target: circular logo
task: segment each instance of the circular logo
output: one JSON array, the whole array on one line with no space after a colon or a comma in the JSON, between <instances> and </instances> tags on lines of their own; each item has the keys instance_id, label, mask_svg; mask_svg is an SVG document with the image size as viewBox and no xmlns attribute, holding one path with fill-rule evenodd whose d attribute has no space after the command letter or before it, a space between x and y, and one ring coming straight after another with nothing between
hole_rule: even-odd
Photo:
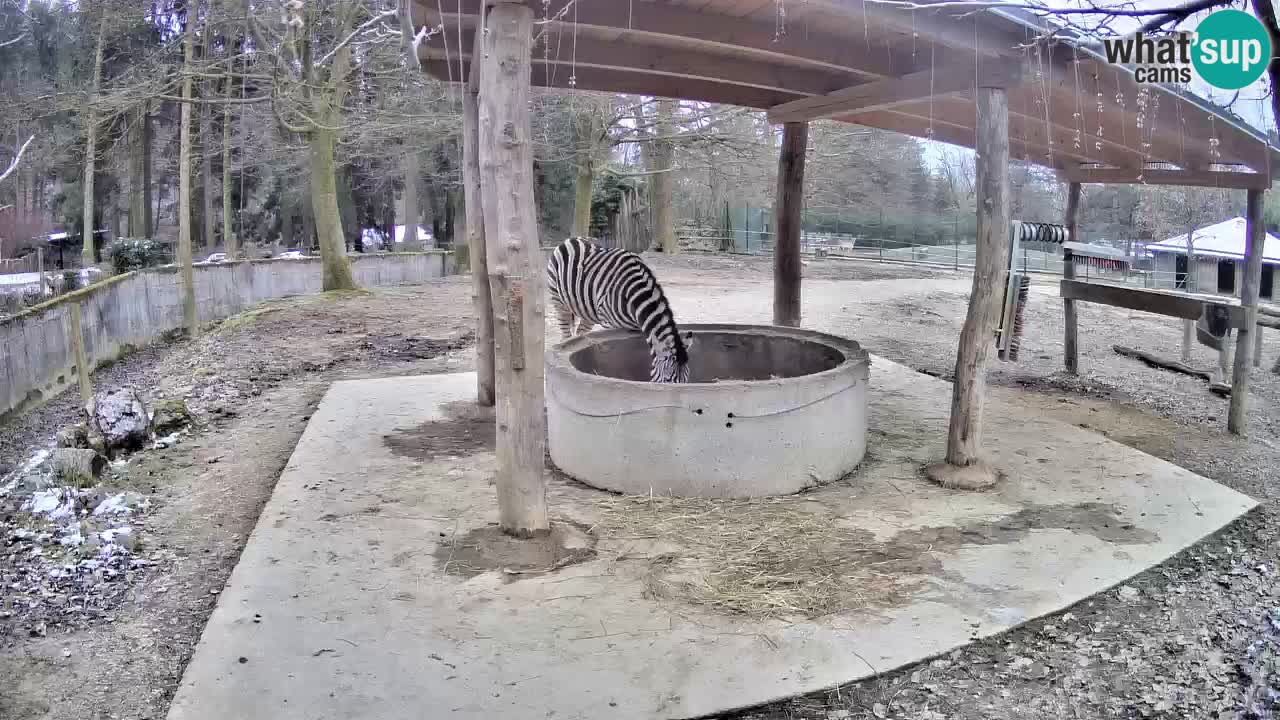
<instances>
[{"instance_id":1,"label":"circular logo","mask_svg":"<svg viewBox=\"0 0 1280 720\"><path fill-rule=\"evenodd\" d=\"M1195 69L1205 82L1220 89L1237 90L1252 84L1264 73L1271 58L1271 38L1262 23L1251 14L1238 10L1220 10L1208 15L1197 27L1192 59Z\"/></svg>"}]
</instances>

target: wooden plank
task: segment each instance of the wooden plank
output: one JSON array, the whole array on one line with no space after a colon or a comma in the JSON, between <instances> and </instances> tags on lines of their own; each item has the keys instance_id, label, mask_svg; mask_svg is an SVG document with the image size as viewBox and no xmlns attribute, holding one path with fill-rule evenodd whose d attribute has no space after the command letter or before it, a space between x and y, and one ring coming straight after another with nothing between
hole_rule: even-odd
<instances>
[{"instance_id":1,"label":"wooden plank","mask_svg":"<svg viewBox=\"0 0 1280 720\"><path fill-rule=\"evenodd\" d=\"M529 101L533 14L528 6L499 2L488 11L478 101L479 136L478 151L490 290L495 313L495 373L497 397L497 435L499 524L504 532L522 538L549 531L545 480L544 345L544 263L538 240L534 202Z\"/></svg>"},{"instance_id":2,"label":"wooden plank","mask_svg":"<svg viewBox=\"0 0 1280 720\"><path fill-rule=\"evenodd\" d=\"M1008 119L1007 96L1003 88L985 88L978 89L976 158L977 218L976 256L971 296L958 347L946 456L946 465L964 468L981 465L982 416L987 372L999 310L999 293L1001 289L1010 231L1010 207L1008 165ZM987 470L984 478L976 478L972 485L976 488L995 483L995 470Z\"/></svg>"},{"instance_id":3,"label":"wooden plank","mask_svg":"<svg viewBox=\"0 0 1280 720\"><path fill-rule=\"evenodd\" d=\"M1271 179L1260 173L1152 168L1069 168L1058 171L1059 176L1068 182L1091 183L1111 183L1206 187L1230 189L1265 190L1271 186Z\"/></svg>"},{"instance_id":4,"label":"wooden plank","mask_svg":"<svg viewBox=\"0 0 1280 720\"><path fill-rule=\"evenodd\" d=\"M808 124L803 122L789 122L784 125L782 145L778 161L775 225L773 324L798 328L801 318L801 262L800 251L801 217L804 195L803 181L807 148Z\"/></svg>"},{"instance_id":5,"label":"wooden plank","mask_svg":"<svg viewBox=\"0 0 1280 720\"><path fill-rule=\"evenodd\" d=\"M1195 298L1145 289L1067 279L1060 282L1060 294L1063 299L1084 301L1174 317L1195 320L1199 319L1205 301Z\"/></svg>"},{"instance_id":6,"label":"wooden plank","mask_svg":"<svg viewBox=\"0 0 1280 720\"><path fill-rule=\"evenodd\" d=\"M1251 354L1257 316L1263 255L1266 233L1263 220L1264 191L1260 189L1248 191L1246 213L1247 239L1241 296L1241 308L1245 316L1241 327L1237 328L1237 343L1231 381L1232 385L1231 401L1228 416L1228 429L1232 434L1243 436L1247 434L1247 403L1251 369Z\"/></svg>"},{"instance_id":7,"label":"wooden plank","mask_svg":"<svg viewBox=\"0 0 1280 720\"><path fill-rule=\"evenodd\" d=\"M893 107L929 98L960 92L974 92L977 80L972 67L952 66L938 70L934 68L898 77L856 85L815 97L793 101L769 109L768 118L771 123L797 122L824 119ZM1021 64L1010 63L983 79L983 84L1000 83L1007 85L1016 84L1021 76Z\"/></svg>"},{"instance_id":8,"label":"wooden plank","mask_svg":"<svg viewBox=\"0 0 1280 720\"><path fill-rule=\"evenodd\" d=\"M1078 330L1075 300L1064 297L1064 366L1067 373L1078 374L1079 363L1077 337ZM1074 238L1078 228L1078 213L1081 197L1081 184L1071 183L1068 189L1068 197L1064 223L1068 230L1068 236ZM1064 250L1064 280L1074 280L1074 264L1072 250Z\"/></svg>"},{"instance_id":9,"label":"wooden plank","mask_svg":"<svg viewBox=\"0 0 1280 720\"><path fill-rule=\"evenodd\" d=\"M1180 361L1166 359L1148 352L1116 344L1118 345L1113 345L1113 351L1122 356L1135 358L1150 366L1196 377L1210 383L1214 382L1214 372L1198 369Z\"/></svg>"},{"instance_id":10,"label":"wooden plank","mask_svg":"<svg viewBox=\"0 0 1280 720\"><path fill-rule=\"evenodd\" d=\"M463 94L463 155L464 207L471 279L472 302L476 320L477 404L486 407L495 406L494 336L493 331L494 320L491 291L489 285L484 228L484 217L479 164L479 64L473 64L469 69L466 88Z\"/></svg>"}]
</instances>

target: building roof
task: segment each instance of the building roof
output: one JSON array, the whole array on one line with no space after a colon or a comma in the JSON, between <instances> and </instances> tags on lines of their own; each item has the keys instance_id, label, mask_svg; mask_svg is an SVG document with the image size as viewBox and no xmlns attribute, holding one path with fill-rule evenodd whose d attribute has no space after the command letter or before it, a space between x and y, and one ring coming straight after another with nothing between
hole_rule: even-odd
<instances>
[{"instance_id":1,"label":"building roof","mask_svg":"<svg viewBox=\"0 0 1280 720\"><path fill-rule=\"evenodd\" d=\"M1142 173L1160 163L1160 177L1172 184L1227 185L1222 173L1246 171L1248 187L1268 188L1274 169L1280 169L1280 150L1243 120L1187 92L1164 86L1138 86L1131 69L1108 63L1090 41L1018 7L975 8L974 3L896 4L863 0L808 0L784 5L766 0L522 0L534 13L531 83L537 87L615 92L729 104L768 111L772 123L828 118L972 148L975 142L975 87L977 79L1008 84L1010 157L1053 168L1086 182L1156 182L1157 173ZM456 83L467 77L482 0L412 0L414 26L440 29L418 47L424 69L435 78Z\"/></svg>"},{"instance_id":2,"label":"building roof","mask_svg":"<svg viewBox=\"0 0 1280 720\"><path fill-rule=\"evenodd\" d=\"M1193 231L1193 246L1196 254L1213 257L1243 259L1246 240L1246 220L1241 216ZM1186 254L1186 245L1187 233L1176 236L1147 246L1147 250L1154 252L1166 252L1178 254ZM1269 233L1265 237L1263 257L1264 261L1272 263L1280 263L1280 239Z\"/></svg>"}]
</instances>

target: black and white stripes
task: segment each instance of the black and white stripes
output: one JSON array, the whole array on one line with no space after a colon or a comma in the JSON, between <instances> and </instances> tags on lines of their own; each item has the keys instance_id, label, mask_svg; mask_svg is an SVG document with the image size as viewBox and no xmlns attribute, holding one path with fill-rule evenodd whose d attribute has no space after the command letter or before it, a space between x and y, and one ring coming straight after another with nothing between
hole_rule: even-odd
<instances>
[{"instance_id":1,"label":"black and white stripes","mask_svg":"<svg viewBox=\"0 0 1280 720\"><path fill-rule=\"evenodd\" d=\"M589 332L595 324L644 333L649 344L652 358L651 382L689 382L688 347L680 333L664 293L652 271L637 254L624 250L603 248L583 238L574 237L568 239L554 250L547 266L548 286L564 338Z\"/></svg>"}]
</instances>

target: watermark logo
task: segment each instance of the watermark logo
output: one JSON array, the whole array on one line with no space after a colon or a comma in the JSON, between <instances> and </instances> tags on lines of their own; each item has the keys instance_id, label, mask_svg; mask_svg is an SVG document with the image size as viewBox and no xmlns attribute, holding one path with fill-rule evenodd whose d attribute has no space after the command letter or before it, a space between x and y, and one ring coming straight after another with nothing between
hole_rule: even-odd
<instances>
[{"instance_id":1,"label":"watermark logo","mask_svg":"<svg viewBox=\"0 0 1280 720\"><path fill-rule=\"evenodd\" d=\"M1193 69L1209 85L1226 90L1237 90L1252 84L1262 76L1271 57L1271 40L1263 24L1251 14L1237 10L1221 10L1208 15L1193 32L1182 31L1158 35L1141 34L1104 40L1105 54L1109 63L1135 66L1135 80L1143 84L1191 83Z\"/></svg>"}]
</instances>

